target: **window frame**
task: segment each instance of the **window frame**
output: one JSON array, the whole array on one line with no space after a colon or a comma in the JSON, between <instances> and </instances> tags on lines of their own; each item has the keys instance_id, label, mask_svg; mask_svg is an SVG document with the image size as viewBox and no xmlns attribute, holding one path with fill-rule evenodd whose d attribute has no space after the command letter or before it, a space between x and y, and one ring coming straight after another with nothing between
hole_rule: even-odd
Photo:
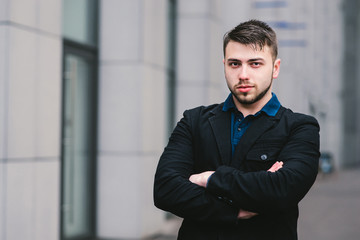
<instances>
[{"instance_id":1,"label":"window frame","mask_svg":"<svg viewBox=\"0 0 360 240\"><path fill-rule=\"evenodd\" d=\"M60 213L60 239L65 240L85 240L96 239L97 234L96 230L97 224L97 215L96 211L97 201L97 190L96 186L97 180L97 155L98 135L97 137L98 122L97 118L98 114L98 84L99 86L98 71L99 62L98 55L98 49L95 47L83 44L67 39L63 39L63 46L62 88L62 105L61 112L62 110L61 119L61 174ZM66 100L65 86L66 56L69 54L74 55L87 60L94 62L93 77L94 84L91 89L93 90L92 95L94 98L91 104L94 106L92 116L94 116L91 136L93 149L91 156L91 161L89 164L89 185L92 186L90 197L90 209L92 209L90 216L89 236L66 238L64 232L64 200L65 188L64 179L65 175L64 162L64 154L65 150L64 141L65 134L64 129L65 100Z\"/></svg>"}]
</instances>

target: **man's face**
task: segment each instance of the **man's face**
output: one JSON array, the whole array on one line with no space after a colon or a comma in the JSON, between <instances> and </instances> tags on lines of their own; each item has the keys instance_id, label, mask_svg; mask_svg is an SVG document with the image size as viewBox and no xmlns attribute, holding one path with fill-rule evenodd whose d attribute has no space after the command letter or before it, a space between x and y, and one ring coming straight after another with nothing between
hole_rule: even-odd
<instances>
[{"instance_id":1,"label":"man's face","mask_svg":"<svg viewBox=\"0 0 360 240\"><path fill-rule=\"evenodd\" d=\"M280 59L278 59L273 62L271 50L267 45L261 50L255 49L250 45L244 45L234 41L230 41L226 47L225 52L224 63L225 77L229 88L233 95L234 101L237 107L242 106L250 109L265 105L271 98L271 94L272 80L278 77L280 66Z\"/></svg>"}]
</instances>

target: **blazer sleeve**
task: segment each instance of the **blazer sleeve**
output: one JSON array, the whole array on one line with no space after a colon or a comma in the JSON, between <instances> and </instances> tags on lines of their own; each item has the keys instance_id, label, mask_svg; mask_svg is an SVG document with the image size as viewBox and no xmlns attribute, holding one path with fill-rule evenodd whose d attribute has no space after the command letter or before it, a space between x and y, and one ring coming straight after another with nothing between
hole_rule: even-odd
<instances>
[{"instance_id":1,"label":"blazer sleeve","mask_svg":"<svg viewBox=\"0 0 360 240\"><path fill-rule=\"evenodd\" d=\"M191 119L191 115L194 115L194 111L185 111L184 116L175 128L163 153L160 158L155 175L154 184L154 200L155 206L161 209L172 213L183 218L188 218L196 221L212 223L236 223L238 211L235 207L228 204L212 194L205 189L194 184L189 181L189 177L193 172L194 161L193 156L193 133Z\"/></svg>"},{"instance_id":2,"label":"blazer sleeve","mask_svg":"<svg viewBox=\"0 0 360 240\"><path fill-rule=\"evenodd\" d=\"M292 125L289 138L279 155L277 160L284 162L283 168L274 173L265 171L251 172L244 173L230 166L220 166L211 177L207 186L207 190L215 195L223 196L231 199L234 204L240 208L259 213L263 213L277 211L281 211L296 206L309 190L313 184L316 178L318 170L319 150L319 126L317 122L314 118L305 115L296 123Z\"/></svg>"}]
</instances>

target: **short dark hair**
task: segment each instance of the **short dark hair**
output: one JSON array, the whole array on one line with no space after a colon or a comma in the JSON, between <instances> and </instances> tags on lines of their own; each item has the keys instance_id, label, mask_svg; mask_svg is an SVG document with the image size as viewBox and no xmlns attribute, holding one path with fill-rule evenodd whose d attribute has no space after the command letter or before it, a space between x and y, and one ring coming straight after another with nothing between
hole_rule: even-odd
<instances>
[{"instance_id":1,"label":"short dark hair","mask_svg":"<svg viewBox=\"0 0 360 240\"><path fill-rule=\"evenodd\" d=\"M249 20L240 24L225 34L223 40L223 52L225 57L225 51L226 47L230 41L234 41L246 45L252 45L255 49L260 48L261 51L265 46L269 46L272 51L273 60L277 59L278 52L277 39L275 31L266 23L258 20Z\"/></svg>"}]
</instances>

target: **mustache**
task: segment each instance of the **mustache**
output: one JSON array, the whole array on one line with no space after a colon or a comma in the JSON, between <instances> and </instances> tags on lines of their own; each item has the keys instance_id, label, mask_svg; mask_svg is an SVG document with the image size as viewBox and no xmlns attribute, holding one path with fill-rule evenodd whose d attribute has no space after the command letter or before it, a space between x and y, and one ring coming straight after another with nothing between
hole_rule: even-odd
<instances>
[{"instance_id":1,"label":"mustache","mask_svg":"<svg viewBox=\"0 0 360 240\"><path fill-rule=\"evenodd\" d=\"M234 86L234 87L238 87L251 86L251 87L255 86L255 84L248 81L240 81L235 85Z\"/></svg>"}]
</instances>

